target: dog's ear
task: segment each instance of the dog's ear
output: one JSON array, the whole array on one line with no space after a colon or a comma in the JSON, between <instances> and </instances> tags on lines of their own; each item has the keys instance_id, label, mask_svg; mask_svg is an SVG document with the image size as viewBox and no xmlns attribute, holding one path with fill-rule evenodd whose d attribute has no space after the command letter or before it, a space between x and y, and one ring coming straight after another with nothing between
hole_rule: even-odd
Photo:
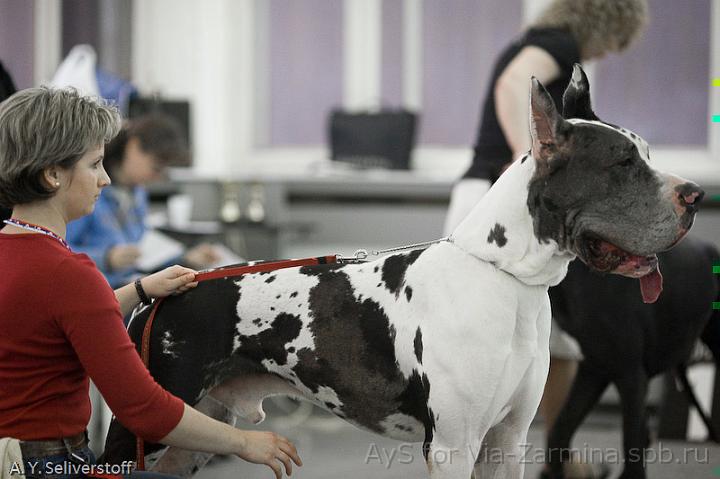
<instances>
[{"instance_id":1,"label":"dog's ear","mask_svg":"<svg viewBox=\"0 0 720 479\"><path fill-rule=\"evenodd\" d=\"M587 77L580 65L576 63L573 68L571 80L566 89L563 96L563 117L567 119L572 118L577 118L587 120L595 120L600 121L592 110L591 105L589 82Z\"/></svg>"},{"instance_id":2,"label":"dog's ear","mask_svg":"<svg viewBox=\"0 0 720 479\"><path fill-rule=\"evenodd\" d=\"M533 75L530 98L530 130L532 143L531 148L532 155L536 162L539 169L543 171L547 171L553 159L559 151L560 147L571 127L570 123L566 122L558 112L551 96L540 82Z\"/></svg>"}]
</instances>

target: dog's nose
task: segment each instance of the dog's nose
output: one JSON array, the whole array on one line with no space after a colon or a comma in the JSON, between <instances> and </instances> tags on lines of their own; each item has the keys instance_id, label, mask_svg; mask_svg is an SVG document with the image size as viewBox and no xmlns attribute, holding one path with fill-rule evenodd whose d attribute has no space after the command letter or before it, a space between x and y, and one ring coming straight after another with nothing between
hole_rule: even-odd
<instances>
[{"instance_id":1,"label":"dog's nose","mask_svg":"<svg viewBox=\"0 0 720 479\"><path fill-rule=\"evenodd\" d=\"M697 184L689 182L679 185L676 189L678 195L678 199L681 205L689 210L687 211L695 212L705 193Z\"/></svg>"}]
</instances>

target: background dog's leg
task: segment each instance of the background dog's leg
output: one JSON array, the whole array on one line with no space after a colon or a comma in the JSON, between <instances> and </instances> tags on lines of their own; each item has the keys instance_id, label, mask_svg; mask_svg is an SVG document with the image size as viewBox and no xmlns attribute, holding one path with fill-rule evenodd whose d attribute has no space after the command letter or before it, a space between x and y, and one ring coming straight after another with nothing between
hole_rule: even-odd
<instances>
[{"instance_id":1,"label":"background dog's leg","mask_svg":"<svg viewBox=\"0 0 720 479\"><path fill-rule=\"evenodd\" d=\"M619 479L644 479L646 475L644 462L645 450L649 444L649 437L645 404L648 379L641 362L637 370L624 371L624 375L615 382L621 399L623 422L623 428L624 470Z\"/></svg>"},{"instance_id":2,"label":"background dog's leg","mask_svg":"<svg viewBox=\"0 0 720 479\"><path fill-rule=\"evenodd\" d=\"M195 452L177 448L169 447L159 458L151 468L152 471L164 473L182 477L190 477L207 463L213 455L208 453ZM236 422L237 416L230 411L225 405L210 397L206 396L194 406L194 408L210 417L234 426Z\"/></svg>"},{"instance_id":3,"label":"background dog's leg","mask_svg":"<svg viewBox=\"0 0 720 479\"><path fill-rule=\"evenodd\" d=\"M581 363L569 395L562 410L557 418L549 435L546 450L546 464L550 464L550 471L546 471L545 477L560 479L564 478L563 467L563 462L568 460L570 444L573 435L586 416L593 408L609 384L609 379L591 370L585 363Z\"/></svg>"}]
</instances>

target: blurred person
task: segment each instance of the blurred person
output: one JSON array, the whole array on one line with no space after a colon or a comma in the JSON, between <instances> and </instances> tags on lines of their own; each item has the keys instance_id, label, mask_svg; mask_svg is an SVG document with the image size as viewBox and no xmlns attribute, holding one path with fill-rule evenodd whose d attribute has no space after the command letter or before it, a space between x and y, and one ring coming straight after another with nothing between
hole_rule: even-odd
<instances>
[{"instance_id":1,"label":"blurred person","mask_svg":"<svg viewBox=\"0 0 720 479\"><path fill-rule=\"evenodd\" d=\"M449 209L445 223L445 234L449 235L480 200L511 162L521 157L530 150L529 117L529 81L533 75L544 85L556 104L558 111L562 111L562 95L571 78L574 63L603 59L608 53L624 51L638 37L647 22L647 0L554 0L522 34L501 52L493 68L491 79L483 104L472 164L463 176L453 187ZM545 423L546 435L551 430L558 413L562 409L575 375L581 354L577 342L553 323L550 345L551 358L550 369L543 398L539 409Z\"/></svg>"},{"instance_id":2,"label":"blurred person","mask_svg":"<svg viewBox=\"0 0 720 479\"><path fill-rule=\"evenodd\" d=\"M17 438L28 478L46 476L48 466L90 464L96 460L87 443L86 429L90 415L89 378L97 386L120 421L134 433L147 441L216 454L234 454L250 462L269 465L279 479L283 468L290 475L293 463L301 464L295 448L286 438L270 432L240 430L205 416L160 387L145 368L122 323L122 317L142 301L181 293L196 286L194 270L176 265L113 291L88 256L72 252L65 239L68 222L92 213L101 191L111 183L103 165L104 146L119 130L118 110L71 90L32 88L18 92L0 105L0 205L12 208L12 214L0 232L0 262L3 266L3 279L0 283L0 431L0 439ZM140 473L129 477L162 477L157 473ZM64 478L89 476L72 473L52 477Z\"/></svg>"},{"instance_id":3,"label":"blurred person","mask_svg":"<svg viewBox=\"0 0 720 479\"><path fill-rule=\"evenodd\" d=\"M158 113L154 113L128 121L116 137L107 145L105 153L105 165L113 184L103 190L94 211L90 214L68 225L68 242L73 250L88 254L103 273L114 288L130 281L139 274L136 263L140 256L139 243L147 230L146 221L148 206L148 195L145 185L163 178L167 166L180 161L188 155L179 127L172 118ZM200 244L173 261L195 269L205 269L221 258L215 248L208 244Z\"/></svg>"}]
</instances>

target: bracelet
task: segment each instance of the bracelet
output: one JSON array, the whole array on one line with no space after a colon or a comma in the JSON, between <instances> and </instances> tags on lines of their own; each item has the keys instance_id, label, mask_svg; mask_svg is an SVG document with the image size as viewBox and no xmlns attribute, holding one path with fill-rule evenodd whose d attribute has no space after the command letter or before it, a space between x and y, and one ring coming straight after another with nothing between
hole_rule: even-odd
<instances>
[{"instance_id":1,"label":"bracelet","mask_svg":"<svg viewBox=\"0 0 720 479\"><path fill-rule=\"evenodd\" d=\"M150 305L152 302L145 291L141 283L141 278L137 278L134 283L135 288L138 296L143 305Z\"/></svg>"}]
</instances>

